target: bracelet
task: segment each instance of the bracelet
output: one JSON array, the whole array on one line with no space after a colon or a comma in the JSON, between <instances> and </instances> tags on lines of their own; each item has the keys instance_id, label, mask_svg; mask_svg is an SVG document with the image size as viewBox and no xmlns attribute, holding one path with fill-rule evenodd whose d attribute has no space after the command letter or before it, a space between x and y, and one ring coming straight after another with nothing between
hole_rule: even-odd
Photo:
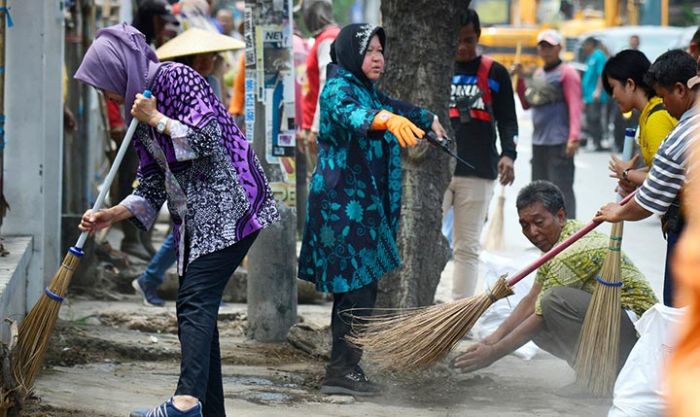
<instances>
[{"instance_id":1,"label":"bracelet","mask_svg":"<svg viewBox=\"0 0 700 417\"><path fill-rule=\"evenodd\" d=\"M630 168L628 168L624 170L622 174L622 178L627 181L629 181L628 177L628 173L630 170Z\"/></svg>"}]
</instances>

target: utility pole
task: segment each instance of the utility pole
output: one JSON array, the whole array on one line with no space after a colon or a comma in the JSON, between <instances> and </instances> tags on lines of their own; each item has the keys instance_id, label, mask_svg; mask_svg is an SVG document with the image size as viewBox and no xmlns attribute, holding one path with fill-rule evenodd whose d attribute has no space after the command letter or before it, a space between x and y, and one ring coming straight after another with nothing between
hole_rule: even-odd
<instances>
[{"instance_id":1,"label":"utility pole","mask_svg":"<svg viewBox=\"0 0 700 417\"><path fill-rule=\"evenodd\" d=\"M285 340L290 327L296 323L297 314L296 267L296 214L295 201L296 175L294 162L295 144L294 117L294 86L292 52L292 0L245 0L246 79L246 94L245 117L247 139L251 141L269 180L281 218L280 222L270 226L261 232L249 253L247 292L248 316L248 337L254 340L268 342Z\"/></svg>"}]
</instances>

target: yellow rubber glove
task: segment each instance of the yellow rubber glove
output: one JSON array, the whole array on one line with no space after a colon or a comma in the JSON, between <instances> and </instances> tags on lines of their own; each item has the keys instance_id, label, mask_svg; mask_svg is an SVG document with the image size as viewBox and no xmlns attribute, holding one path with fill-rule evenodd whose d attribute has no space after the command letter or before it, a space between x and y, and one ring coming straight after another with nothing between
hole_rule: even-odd
<instances>
[{"instance_id":1,"label":"yellow rubber glove","mask_svg":"<svg viewBox=\"0 0 700 417\"><path fill-rule=\"evenodd\" d=\"M411 147L417 145L417 139L424 137L425 132L418 127L405 117L394 114L385 110L382 110L377 114L373 120L372 127L375 130L389 130L398 140L401 147Z\"/></svg>"}]
</instances>

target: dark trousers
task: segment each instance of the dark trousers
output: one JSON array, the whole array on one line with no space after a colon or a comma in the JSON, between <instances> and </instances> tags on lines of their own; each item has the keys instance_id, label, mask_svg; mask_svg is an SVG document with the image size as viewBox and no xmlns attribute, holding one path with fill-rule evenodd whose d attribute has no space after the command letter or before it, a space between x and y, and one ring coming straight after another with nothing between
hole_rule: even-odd
<instances>
[{"instance_id":1,"label":"dark trousers","mask_svg":"<svg viewBox=\"0 0 700 417\"><path fill-rule=\"evenodd\" d=\"M672 307L681 307L674 305L674 277L672 263L675 247L683 231L683 230L678 231L668 230L666 235L667 243L667 251L665 263L665 270L663 290L663 299L664 305Z\"/></svg>"},{"instance_id":2,"label":"dark trousers","mask_svg":"<svg viewBox=\"0 0 700 417\"><path fill-rule=\"evenodd\" d=\"M565 207L567 218L572 219L576 219L576 202L573 189L574 175L574 158L566 156L566 143L558 145L533 145L532 164L532 181L541 180L550 181L559 187L563 194L565 202Z\"/></svg>"},{"instance_id":3,"label":"dark trousers","mask_svg":"<svg viewBox=\"0 0 700 417\"><path fill-rule=\"evenodd\" d=\"M542 297L541 304L545 329L532 339L540 348L566 361L573 367L575 361L579 338L585 317L592 295L585 291L568 287L557 287L546 290ZM637 339L636 331L632 322L625 311L621 308L619 358L618 373L624 364Z\"/></svg>"},{"instance_id":4,"label":"dark trousers","mask_svg":"<svg viewBox=\"0 0 700 417\"><path fill-rule=\"evenodd\" d=\"M239 242L216 252L199 257L187 267L185 274L179 280L180 286L176 305L178 325L178 334L181 346L181 369L176 395L188 395L198 398L203 404L203 416L208 417L225 417L219 336L217 325L218 312L225 286L257 237L257 232L246 237Z\"/></svg>"},{"instance_id":5,"label":"dark trousers","mask_svg":"<svg viewBox=\"0 0 700 417\"><path fill-rule=\"evenodd\" d=\"M363 353L361 349L348 343L345 338L352 330L353 321L349 314L359 317L370 316L376 302L378 283L375 281L370 284L358 289L344 293L337 293L333 294L334 299L331 322L332 340L331 360L328 365L326 373L327 377L342 376L353 370L358 366ZM348 309L357 309L348 313Z\"/></svg>"},{"instance_id":6,"label":"dark trousers","mask_svg":"<svg viewBox=\"0 0 700 417\"><path fill-rule=\"evenodd\" d=\"M600 148L603 135L603 105L599 102L585 104L584 111L586 132L593 142L596 148Z\"/></svg>"}]
</instances>

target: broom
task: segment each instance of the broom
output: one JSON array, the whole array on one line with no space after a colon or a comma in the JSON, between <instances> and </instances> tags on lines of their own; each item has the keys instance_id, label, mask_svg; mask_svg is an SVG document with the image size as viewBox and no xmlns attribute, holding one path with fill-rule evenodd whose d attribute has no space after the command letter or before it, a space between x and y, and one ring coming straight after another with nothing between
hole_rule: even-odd
<instances>
[{"instance_id":1,"label":"broom","mask_svg":"<svg viewBox=\"0 0 700 417\"><path fill-rule=\"evenodd\" d=\"M577 384L585 388L591 393L599 396L611 394L616 379L619 359L620 318L621 304L620 289L622 285L620 269L621 254L620 250L623 227L623 222L613 223L610 239L609 249L602 266L600 275L597 279L600 284L595 288L584 320L575 362L576 380Z\"/></svg>"},{"instance_id":2,"label":"broom","mask_svg":"<svg viewBox=\"0 0 700 417\"><path fill-rule=\"evenodd\" d=\"M484 248L488 251L492 252L502 250L504 247L504 216L505 194L505 186L501 186L496 206L492 220L489 226L484 244ZM514 65L518 65L520 62L522 47L522 42L517 42ZM519 78L517 73L512 75L512 80L513 91L517 90L518 78ZM492 117L492 125L494 129L493 121Z\"/></svg>"},{"instance_id":3,"label":"broom","mask_svg":"<svg viewBox=\"0 0 700 417\"><path fill-rule=\"evenodd\" d=\"M506 186L501 186L494 214L489 226L484 244L485 250L492 252L502 250L504 246L504 233L503 229L504 223L505 188Z\"/></svg>"},{"instance_id":4,"label":"broom","mask_svg":"<svg viewBox=\"0 0 700 417\"><path fill-rule=\"evenodd\" d=\"M351 343L366 350L381 367L398 370L408 370L426 367L444 358L471 328L482 314L495 302L512 294L512 287L518 282L601 224L600 222L593 221L557 245L508 280L503 276L499 278L493 288L487 293L443 304L399 310L388 314L357 318L360 323L355 331L346 339ZM634 196L632 192L619 203L624 205Z\"/></svg>"},{"instance_id":5,"label":"broom","mask_svg":"<svg viewBox=\"0 0 700 417\"><path fill-rule=\"evenodd\" d=\"M65 256L61 266L36 304L23 320L19 328L16 353L12 363L12 370L15 380L25 392L29 392L32 388L43 363L43 359L57 320L59 311L74 273L84 253L82 249L88 237L88 232L82 232L75 246L71 247ZM100 191L92 209L96 211L101 208L120 164L127 150L139 121L135 117L131 122L112 165L103 183ZM146 89L143 95L147 98L152 97L152 93Z\"/></svg>"},{"instance_id":6,"label":"broom","mask_svg":"<svg viewBox=\"0 0 700 417\"><path fill-rule=\"evenodd\" d=\"M591 393L599 396L608 395L612 393L618 370L619 360L620 319L621 299L621 273L620 269L621 257L620 251L623 227L623 221L613 224L611 231L609 248L598 278L599 285L594 290L583 324L576 356L575 367L577 384L586 389ZM632 157L634 136L634 130L626 131L623 152L623 160L629 161Z\"/></svg>"}]
</instances>

